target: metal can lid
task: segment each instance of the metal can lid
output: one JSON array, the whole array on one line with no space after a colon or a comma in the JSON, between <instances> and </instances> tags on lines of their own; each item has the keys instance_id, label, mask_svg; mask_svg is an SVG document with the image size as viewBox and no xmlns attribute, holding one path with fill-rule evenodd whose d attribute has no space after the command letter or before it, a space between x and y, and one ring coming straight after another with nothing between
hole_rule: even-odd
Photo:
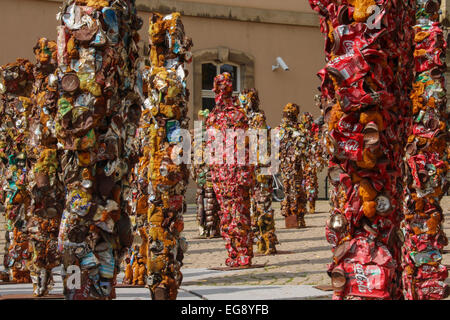
<instances>
[{"instance_id":1,"label":"metal can lid","mask_svg":"<svg viewBox=\"0 0 450 320\"><path fill-rule=\"evenodd\" d=\"M80 82L78 77L76 73L68 73L64 75L61 81L61 84L64 91L68 92L72 92L76 91L79 87L80 86Z\"/></svg>"},{"instance_id":2,"label":"metal can lid","mask_svg":"<svg viewBox=\"0 0 450 320\"><path fill-rule=\"evenodd\" d=\"M376 206L376 208L377 212L382 213L384 213L391 209L391 204L389 199L388 197L383 195L380 195L375 198Z\"/></svg>"}]
</instances>

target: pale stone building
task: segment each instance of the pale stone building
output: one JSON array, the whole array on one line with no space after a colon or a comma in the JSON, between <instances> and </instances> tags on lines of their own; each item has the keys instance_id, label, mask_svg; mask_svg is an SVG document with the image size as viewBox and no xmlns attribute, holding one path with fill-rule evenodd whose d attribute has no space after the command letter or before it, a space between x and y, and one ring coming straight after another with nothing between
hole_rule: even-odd
<instances>
[{"instance_id":1,"label":"pale stone building","mask_svg":"<svg viewBox=\"0 0 450 320\"><path fill-rule=\"evenodd\" d=\"M319 80L315 74L325 65L323 52L324 42L323 36L320 32L318 15L311 10L307 0L136 0L139 12L145 23L141 30L142 48L147 47L148 18L150 12L157 11L163 13L178 11L184 16L183 20L187 35L194 39L193 62L189 69L190 73L188 86L191 90L190 109L190 120L197 120L197 111L201 108L211 106L213 96L211 91L212 79L219 71L231 71L235 77L234 86L236 92L245 88L255 87L259 90L262 109L266 111L269 125L275 127L280 123L282 107L289 102L294 102L302 106L302 112L307 111L317 117L319 112L314 105L314 95L318 93ZM11 62L20 57L34 59L32 49L38 38L43 36L52 39L56 39L56 15L62 2L61 0L0 0L0 64ZM450 8L450 0L443 0L442 5L444 25L450 25L450 17L446 8ZM319 177L320 190L319 197L326 197L325 171ZM272 70L277 57L281 57L289 67L289 72L280 68ZM188 202L193 203L195 189L192 183L187 195ZM143 49L142 54L147 55L147 50Z\"/></svg>"}]
</instances>

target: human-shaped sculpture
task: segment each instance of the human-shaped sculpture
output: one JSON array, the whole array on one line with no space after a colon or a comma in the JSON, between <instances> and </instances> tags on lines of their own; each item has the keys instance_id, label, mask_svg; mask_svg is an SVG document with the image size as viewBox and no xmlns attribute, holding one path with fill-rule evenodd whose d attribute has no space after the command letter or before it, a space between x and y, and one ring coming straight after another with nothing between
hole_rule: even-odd
<instances>
[{"instance_id":1,"label":"human-shaped sculpture","mask_svg":"<svg viewBox=\"0 0 450 320\"><path fill-rule=\"evenodd\" d=\"M220 237L220 219L218 214L219 206L212 182L211 177L210 167L203 155L206 145L205 133L203 122L208 116L210 114L208 109L198 111L198 120L202 122L201 130L194 129L193 134L194 135L192 153L193 151L193 162L191 168L191 176L197 184L196 203L197 201L197 219L199 230L199 235L202 237L213 238ZM201 141L201 145L195 145Z\"/></svg>"},{"instance_id":2,"label":"human-shaped sculpture","mask_svg":"<svg viewBox=\"0 0 450 320\"><path fill-rule=\"evenodd\" d=\"M408 253L401 257L401 251L408 242L408 230L401 230L399 225L404 213L405 172L404 149L409 132L416 134L429 134L421 124L412 125L411 110L418 106L409 99L413 79L423 78L413 74L414 66L421 64L415 59L422 55L425 66L433 66L444 56L433 48L433 44L444 43L427 32L436 24L426 21L426 32L414 35L414 30L420 30L421 15L427 12L439 10L439 1L383 1L381 14L372 15L371 10L374 1L327 1L325 6L323 1L309 0L312 9L321 15L320 22L326 41L325 49L326 65L318 73L321 83L321 100L328 132L324 138L329 157L328 170L332 202L329 218L326 223L325 234L333 253L333 258L327 269L334 291L333 300L397 300L410 289L426 299L441 299L447 285L443 282L447 276L446 268L438 269L440 253L425 242L414 236L411 242L414 246L420 242L419 251ZM412 287L401 287L401 263L407 259L413 268L430 263L423 273L412 271ZM414 53L414 40L423 36L427 50L422 47ZM412 204L411 218L422 216ZM421 224L414 221L412 226L414 231ZM379 25L373 28L374 16ZM431 264L438 273L433 275ZM430 230L426 225L423 232ZM437 201L433 194L433 203ZM433 245L440 240L433 240ZM404 298L411 298L408 293Z\"/></svg>"},{"instance_id":3,"label":"human-shaped sculpture","mask_svg":"<svg viewBox=\"0 0 450 320\"><path fill-rule=\"evenodd\" d=\"M141 121L140 131L143 141L142 156L140 162L140 176L147 180L147 203L142 196L139 208L147 208L148 227L147 232L147 283L152 300L175 300L183 278L181 270L183 263L184 253L187 249L187 242L181 234L184 228L183 214L186 212L185 193L189 178L189 171L186 162L174 163L173 155L182 153L177 150L180 139L177 135L180 129L187 130L189 126L188 108L189 92L187 85L187 65L193 59L191 54L192 40L185 33L180 13L176 12L166 15L155 13L150 14L149 29L150 55L151 65L144 70L143 77L145 99Z\"/></svg>"},{"instance_id":4,"label":"human-shaped sculpture","mask_svg":"<svg viewBox=\"0 0 450 320\"><path fill-rule=\"evenodd\" d=\"M220 219L221 235L225 239L228 256L225 263L230 267L250 266L253 258L253 239L251 227L250 206L250 189L253 184L253 166L249 165L248 158L247 146L236 143L230 139L231 153L234 158L240 148L244 148L245 162L240 164L238 159L234 159L234 163L223 154L215 150L214 161L211 165L211 173L213 185L220 205ZM209 115L207 120L208 140L207 144L211 151L213 145L226 144L227 130L248 130L248 119L245 113L237 104L232 95L232 82L230 73L224 73L217 76L214 80L214 88L216 106ZM216 131L214 137L211 136L210 131Z\"/></svg>"},{"instance_id":5,"label":"human-shaped sculpture","mask_svg":"<svg viewBox=\"0 0 450 320\"><path fill-rule=\"evenodd\" d=\"M142 240L141 245L135 245L129 249L129 254L124 260L125 270L125 274L121 284L129 285L133 285L144 286L146 282L147 278L147 239L144 233L145 229L141 229L139 233L140 233Z\"/></svg>"},{"instance_id":6,"label":"human-shaped sculpture","mask_svg":"<svg viewBox=\"0 0 450 320\"><path fill-rule=\"evenodd\" d=\"M405 176L403 216L401 231L404 235L402 254L402 281L405 300L439 300L448 297L450 290L448 284L448 265L444 265L443 250L448 244L448 239L444 229L444 217L447 210L441 206L441 200L450 187L449 170L449 109L448 105L446 52L448 52L447 29L439 23L441 15L440 1L417 1L416 8L417 23L414 27L414 69L416 75L410 97L412 106L410 127L405 148Z\"/></svg>"},{"instance_id":7,"label":"human-shaped sculpture","mask_svg":"<svg viewBox=\"0 0 450 320\"><path fill-rule=\"evenodd\" d=\"M29 248L27 225L27 214L31 199L27 188L30 163L27 158L28 119L33 106L30 98L34 80L33 73L34 65L26 59L18 59L14 62L0 67L0 116L2 120L0 127L1 158L5 165L5 171L2 177L2 184L5 195L4 204L7 223L9 246L5 261L6 268L9 273L9 279L14 282L23 283L31 282L30 273L27 266L30 260L31 255Z\"/></svg>"},{"instance_id":8,"label":"human-shaped sculpture","mask_svg":"<svg viewBox=\"0 0 450 320\"><path fill-rule=\"evenodd\" d=\"M47 295L53 283L52 269L61 264L60 253L57 248L57 243L60 223L64 205L64 186L59 178L61 171L59 160L62 151L58 150L55 128L55 119L57 111L58 94L57 93L58 83L55 71L57 67L57 43L42 37L34 48L34 52L37 60L34 70L34 84L31 99L33 107L29 122L29 137L27 145L27 153L31 166L29 173L28 191L31 196L31 204L28 210L29 219L27 226L32 256L29 267L33 284L33 295L40 296Z\"/></svg>"},{"instance_id":9,"label":"human-shaped sculpture","mask_svg":"<svg viewBox=\"0 0 450 320\"><path fill-rule=\"evenodd\" d=\"M133 246L129 248L126 256L123 261L123 266L126 274L122 280L122 284L127 285L136 285L140 286L145 285L147 278L147 267L148 241L147 231L149 227L149 222L147 217L148 203L148 182L146 178L148 159L141 156L140 162L136 164L134 170L131 171L128 179L129 184L132 188L130 191L129 205L128 209L133 229ZM136 149L143 150L144 139L138 139Z\"/></svg>"},{"instance_id":10,"label":"human-shaped sculpture","mask_svg":"<svg viewBox=\"0 0 450 320\"><path fill-rule=\"evenodd\" d=\"M290 228L307 227L304 218L306 207L306 196L302 185L303 179L303 167L306 160L306 156L307 134L303 126L299 124L298 119L300 108L297 104L289 103L284 108L281 123L279 127L280 159L280 168L283 182L285 197L281 205L281 214L285 217L286 227Z\"/></svg>"},{"instance_id":11,"label":"human-shaped sculpture","mask_svg":"<svg viewBox=\"0 0 450 320\"><path fill-rule=\"evenodd\" d=\"M81 1L65 0L57 17L60 23L57 30L58 58L59 96L56 120L56 135L63 152L60 162L62 169L61 178L66 189L65 204L57 245L62 253L64 294L68 300L106 300L115 298L114 284L124 255L132 244L132 232L130 220L127 212L129 188L128 177L138 158L138 151L135 147L141 102L136 89L142 83L137 80L136 66L139 55L138 49L139 36L138 31L142 25L142 20L138 17L134 0L124 1L105 0L99 1ZM74 271L81 274L80 287L71 286L69 282Z\"/></svg>"},{"instance_id":12,"label":"human-shaped sculpture","mask_svg":"<svg viewBox=\"0 0 450 320\"><path fill-rule=\"evenodd\" d=\"M301 121L304 127L310 134L306 152L307 156L307 161L305 161L304 170L304 187L307 198L307 208L310 213L315 213L315 205L318 195L318 173L323 169L326 162L326 157L323 156L325 151L321 142L321 134L319 125L314 120L310 113L307 112L302 115L302 119Z\"/></svg>"},{"instance_id":13,"label":"human-shaped sculpture","mask_svg":"<svg viewBox=\"0 0 450 320\"><path fill-rule=\"evenodd\" d=\"M239 96L239 101L249 120L249 129L254 131L255 135L260 130L266 130L265 134L259 135L258 143L255 149L250 151L256 153L258 164L255 169L255 183L250 191L251 199L251 208L252 226L258 252L267 255L277 253L276 246L278 240L275 231L274 211L272 208L272 186L273 180L272 175L263 173L261 168L266 168L270 166L269 162L270 142L270 129L266 122L265 112L259 106L260 102L258 93L256 89L252 88L241 92ZM261 150L261 145L265 145L265 150ZM265 142L260 140L265 138Z\"/></svg>"}]
</instances>

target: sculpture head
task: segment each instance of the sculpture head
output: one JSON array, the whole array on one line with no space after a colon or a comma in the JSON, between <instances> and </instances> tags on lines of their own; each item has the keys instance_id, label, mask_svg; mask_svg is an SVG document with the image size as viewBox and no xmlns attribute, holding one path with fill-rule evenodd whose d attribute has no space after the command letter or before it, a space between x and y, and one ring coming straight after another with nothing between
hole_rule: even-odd
<instances>
[{"instance_id":1,"label":"sculpture head","mask_svg":"<svg viewBox=\"0 0 450 320\"><path fill-rule=\"evenodd\" d=\"M283 118L290 121L297 121L300 110L300 108L297 104L293 103L289 103L284 107L283 112Z\"/></svg>"},{"instance_id":2,"label":"sculpture head","mask_svg":"<svg viewBox=\"0 0 450 320\"><path fill-rule=\"evenodd\" d=\"M231 97L233 91L232 82L232 78L230 74L226 72L215 77L214 82L213 92L217 95L221 95L224 97Z\"/></svg>"},{"instance_id":3,"label":"sculpture head","mask_svg":"<svg viewBox=\"0 0 450 320\"><path fill-rule=\"evenodd\" d=\"M246 89L241 92L239 96L239 100L242 108L244 108L247 112L249 111L253 111L255 112L259 110L259 98L258 91L254 88L250 88L252 89Z\"/></svg>"}]
</instances>

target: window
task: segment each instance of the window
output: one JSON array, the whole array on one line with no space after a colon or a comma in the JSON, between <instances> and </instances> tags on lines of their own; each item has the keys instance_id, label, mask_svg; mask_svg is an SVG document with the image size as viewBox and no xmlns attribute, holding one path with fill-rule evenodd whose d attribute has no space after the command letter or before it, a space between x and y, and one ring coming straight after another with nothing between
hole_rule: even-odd
<instances>
[{"instance_id":1,"label":"window","mask_svg":"<svg viewBox=\"0 0 450 320\"><path fill-rule=\"evenodd\" d=\"M215 104L215 100L214 99L215 95L213 91L212 92L215 77L220 74L226 72L230 73L232 77L233 89L233 95L238 95L241 87L240 84L240 67L236 65L228 63L218 64L212 62L202 63L202 90L201 94L202 102L202 109L209 109L210 111L214 108Z\"/></svg>"},{"instance_id":2,"label":"window","mask_svg":"<svg viewBox=\"0 0 450 320\"><path fill-rule=\"evenodd\" d=\"M238 95L239 91L245 88L250 88L254 87L254 58L248 54L244 52L223 47L198 50L193 52L193 108L190 108L193 119L197 119L199 110L204 109L212 110L215 105L213 87L214 77L219 74L224 72L228 72L232 75L233 85L233 95Z\"/></svg>"}]
</instances>

